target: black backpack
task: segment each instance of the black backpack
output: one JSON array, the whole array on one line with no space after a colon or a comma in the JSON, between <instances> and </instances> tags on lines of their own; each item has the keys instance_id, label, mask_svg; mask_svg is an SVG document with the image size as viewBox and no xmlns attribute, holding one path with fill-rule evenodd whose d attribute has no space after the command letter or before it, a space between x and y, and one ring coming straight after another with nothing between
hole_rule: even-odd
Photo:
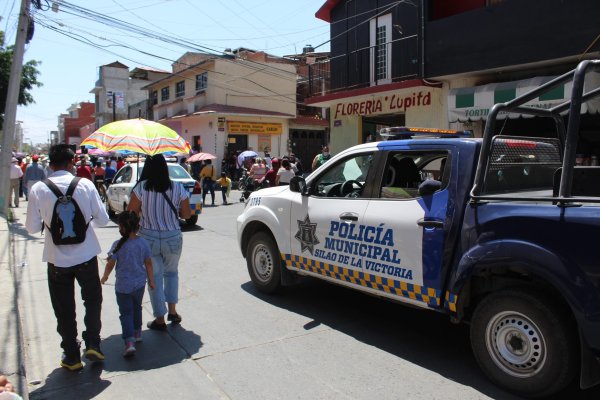
<instances>
[{"instance_id":1,"label":"black backpack","mask_svg":"<svg viewBox=\"0 0 600 400\"><path fill-rule=\"evenodd\" d=\"M75 177L71 182L65 194L50 180L46 178L43 181L55 195L57 199L54 205L53 212L50 224L47 228L51 234L54 245L65 245L78 244L84 242L88 226L90 221L86 221L85 217L77 203L72 196L81 177Z\"/></svg>"}]
</instances>

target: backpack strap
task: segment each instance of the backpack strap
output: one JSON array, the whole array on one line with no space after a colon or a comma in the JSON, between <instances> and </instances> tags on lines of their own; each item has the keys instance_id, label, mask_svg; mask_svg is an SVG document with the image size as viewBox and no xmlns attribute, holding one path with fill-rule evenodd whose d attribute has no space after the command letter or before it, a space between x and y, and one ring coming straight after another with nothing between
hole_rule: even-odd
<instances>
[{"instance_id":1,"label":"backpack strap","mask_svg":"<svg viewBox=\"0 0 600 400\"><path fill-rule=\"evenodd\" d=\"M66 193L65 196L70 197L72 197L73 194L77 185L81 178L82 177L74 177L70 183Z\"/></svg>"},{"instance_id":2,"label":"backpack strap","mask_svg":"<svg viewBox=\"0 0 600 400\"><path fill-rule=\"evenodd\" d=\"M46 178L45 179L41 181L48 186L48 187L58 199L64 195L58 187L50 179Z\"/></svg>"}]
</instances>

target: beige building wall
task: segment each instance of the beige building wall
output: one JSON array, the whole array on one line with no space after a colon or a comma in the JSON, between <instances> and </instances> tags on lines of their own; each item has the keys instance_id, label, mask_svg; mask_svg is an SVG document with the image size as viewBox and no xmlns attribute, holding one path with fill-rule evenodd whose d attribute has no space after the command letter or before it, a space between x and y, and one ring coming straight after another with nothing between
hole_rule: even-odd
<instances>
[{"instance_id":1,"label":"beige building wall","mask_svg":"<svg viewBox=\"0 0 600 400\"><path fill-rule=\"evenodd\" d=\"M269 135L247 132L248 146L263 155L259 148L267 142L272 156L280 157L288 153L289 119L296 116L296 73L293 65L271 62L252 62L241 59L205 59L194 54L186 54L173 65L175 74L148 87L149 92L156 90L158 95L158 102L154 109L154 118L173 128L192 144L195 136L200 136L202 150L216 155L215 166L220 169L221 161L228 150L228 122L235 122L259 124L273 123L281 125L282 133ZM197 113L204 107L213 104L262 110L266 113L276 112L286 114L279 117L254 116L243 112L223 112ZM196 90L196 76L207 72L207 88L202 90ZM184 96L176 97L176 83L184 81L185 91ZM169 99L165 101L161 100L161 89L165 87L169 87ZM192 68L188 66L195 61L203 63ZM225 119L225 123L219 123L219 118Z\"/></svg>"},{"instance_id":2,"label":"beige building wall","mask_svg":"<svg viewBox=\"0 0 600 400\"><path fill-rule=\"evenodd\" d=\"M293 115L296 113L296 74L294 65L278 63L263 63L240 60L228 60L220 59L215 61L215 73L209 75L209 87L214 86L209 94L211 102L233 106L246 107L265 110Z\"/></svg>"}]
</instances>

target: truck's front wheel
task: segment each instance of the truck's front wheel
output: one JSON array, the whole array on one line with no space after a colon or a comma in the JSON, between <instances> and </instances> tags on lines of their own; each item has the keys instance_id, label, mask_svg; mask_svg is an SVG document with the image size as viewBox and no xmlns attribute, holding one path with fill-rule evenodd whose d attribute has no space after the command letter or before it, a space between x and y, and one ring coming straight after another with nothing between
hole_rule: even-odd
<instances>
[{"instance_id":1,"label":"truck's front wheel","mask_svg":"<svg viewBox=\"0 0 600 400\"><path fill-rule=\"evenodd\" d=\"M566 312L547 296L518 290L508 290L491 294L479 303L472 318L471 333L471 341L474 354L481 368L491 380L509 390L531 398L545 397L557 392L571 382L577 370L578 351L574 328L569 322Z\"/></svg>"},{"instance_id":2,"label":"truck's front wheel","mask_svg":"<svg viewBox=\"0 0 600 400\"><path fill-rule=\"evenodd\" d=\"M249 241L246 257L248 270L251 278L254 284L261 292L268 293L272 293L279 289L281 285L281 258L279 254L277 245L271 236L264 232L257 232Z\"/></svg>"}]
</instances>

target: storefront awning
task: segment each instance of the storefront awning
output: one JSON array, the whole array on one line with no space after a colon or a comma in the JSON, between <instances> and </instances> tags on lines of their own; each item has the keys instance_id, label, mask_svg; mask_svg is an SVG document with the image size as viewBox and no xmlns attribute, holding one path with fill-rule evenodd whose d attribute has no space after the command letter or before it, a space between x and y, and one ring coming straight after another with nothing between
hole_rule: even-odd
<instances>
[{"instance_id":1,"label":"storefront awning","mask_svg":"<svg viewBox=\"0 0 600 400\"><path fill-rule=\"evenodd\" d=\"M448 97L448 116L449 122L459 122L486 120L492 106L497 103L507 102L538 87L543 84L555 78L554 76L545 76L524 80L489 84L480 86L450 89ZM529 102L525 106L548 109L565 102L570 98L572 87L572 81L559 86L539 97ZM593 73L587 78L584 91L600 86L599 74ZM595 101L582 104L581 113L598 112L600 105ZM530 118L534 116L528 114L506 113L500 113L497 117L514 119L519 117Z\"/></svg>"}]
</instances>

